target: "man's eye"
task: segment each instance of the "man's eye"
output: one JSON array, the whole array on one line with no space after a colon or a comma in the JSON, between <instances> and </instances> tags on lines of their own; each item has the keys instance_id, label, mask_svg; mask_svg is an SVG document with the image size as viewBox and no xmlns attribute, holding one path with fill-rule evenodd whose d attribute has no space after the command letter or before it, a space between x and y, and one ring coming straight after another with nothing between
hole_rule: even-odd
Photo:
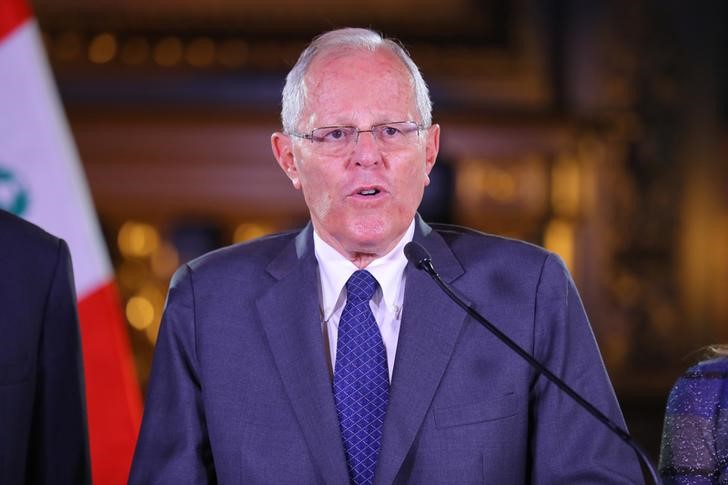
<instances>
[{"instance_id":1,"label":"man's eye","mask_svg":"<svg viewBox=\"0 0 728 485\"><path fill-rule=\"evenodd\" d=\"M391 126L386 126L382 128L382 134L386 137L395 137L401 134L401 132L398 128Z\"/></svg>"},{"instance_id":2,"label":"man's eye","mask_svg":"<svg viewBox=\"0 0 728 485\"><path fill-rule=\"evenodd\" d=\"M323 133L322 139L325 141L341 141L346 138L346 133L343 129L337 128L335 129L328 130Z\"/></svg>"}]
</instances>

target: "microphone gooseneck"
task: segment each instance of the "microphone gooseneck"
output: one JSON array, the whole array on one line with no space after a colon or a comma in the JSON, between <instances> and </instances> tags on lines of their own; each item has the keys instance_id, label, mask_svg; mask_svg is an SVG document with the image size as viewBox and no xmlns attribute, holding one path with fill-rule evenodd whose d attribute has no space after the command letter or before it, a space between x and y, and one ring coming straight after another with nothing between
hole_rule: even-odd
<instances>
[{"instance_id":1,"label":"microphone gooseneck","mask_svg":"<svg viewBox=\"0 0 728 485\"><path fill-rule=\"evenodd\" d=\"M412 241L405 245L404 253L409 262L413 264L416 268L424 271L430 275L436 283L452 300L517 354L525 360L540 374L544 376L551 382L597 419L633 449L655 485L660 484L656 471L645 453L626 430L624 430L567 384L553 373L494 325L456 295L440 277L435 269L429 252L419 243Z\"/></svg>"}]
</instances>

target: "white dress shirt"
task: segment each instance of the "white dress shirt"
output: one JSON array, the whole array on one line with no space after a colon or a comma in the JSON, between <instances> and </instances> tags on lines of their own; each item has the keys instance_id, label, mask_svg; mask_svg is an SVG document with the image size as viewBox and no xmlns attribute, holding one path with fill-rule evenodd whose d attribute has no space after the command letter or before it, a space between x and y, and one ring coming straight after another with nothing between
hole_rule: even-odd
<instances>
[{"instance_id":1,"label":"white dress shirt","mask_svg":"<svg viewBox=\"0 0 728 485\"><path fill-rule=\"evenodd\" d=\"M381 334L386 351L390 383L391 381L400 327L402 306L404 297L405 281L404 271L407 261L403 251L404 246L414 238L414 219L401 240L389 253L371 262L365 269L373 275L380 285L369 303ZM319 269L320 308L323 334L328 342L328 353L330 358L332 373L335 368L337 340L338 336L338 324L346 302L346 293L345 284L353 273L359 269L351 262L323 240L314 232L314 247Z\"/></svg>"}]
</instances>

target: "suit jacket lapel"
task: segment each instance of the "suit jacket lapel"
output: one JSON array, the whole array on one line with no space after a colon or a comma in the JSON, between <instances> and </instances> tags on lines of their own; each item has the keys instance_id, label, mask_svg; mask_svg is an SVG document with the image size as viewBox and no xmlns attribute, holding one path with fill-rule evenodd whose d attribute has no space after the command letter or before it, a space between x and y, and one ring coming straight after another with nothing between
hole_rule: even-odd
<instances>
[{"instance_id":1,"label":"suit jacket lapel","mask_svg":"<svg viewBox=\"0 0 728 485\"><path fill-rule=\"evenodd\" d=\"M313 249L312 230L310 223L287 248L269 265L268 270L278 281L257 300L257 308L280 375L311 454L326 483L348 483L349 479L334 401L320 322L320 311L316 289L318 285L317 266Z\"/></svg>"},{"instance_id":2,"label":"suit jacket lapel","mask_svg":"<svg viewBox=\"0 0 728 485\"><path fill-rule=\"evenodd\" d=\"M393 482L430 406L436 390L452 353L466 313L452 302L436 285L426 273L408 264L406 270L406 286L399 340L390 393L390 399L384 425L382 447L378 461L375 483L388 484ZM431 254L437 271L446 282L451 282L463 273L463 269L443 239L421 220L418 215L414 240L423 245Z\"/></svg>"}]
</instances>

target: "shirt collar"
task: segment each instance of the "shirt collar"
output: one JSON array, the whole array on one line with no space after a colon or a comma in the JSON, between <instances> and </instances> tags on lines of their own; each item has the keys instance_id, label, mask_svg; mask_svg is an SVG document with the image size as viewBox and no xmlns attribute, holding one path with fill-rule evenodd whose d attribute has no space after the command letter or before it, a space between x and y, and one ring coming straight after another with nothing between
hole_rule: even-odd
<instances>
[{"instance_id":1,"label":"shirt collar","mask_svg":"<svg viewBox=\"0 0 728 485\"><path fill-rule=\"evenodd\" d=\"M345 301L346 296L344 287L351 275L358 269L355 265L322 239L315 230L313 236L315 253L319 266L321 293L321 303L322 315L325 321L329 319L339 305ZM373 260L365 269L375 277L380 287L375 294L374 299L383 298L386 305L394 312L401 303L401 295L404 271L407 261L403 249L405 245L413 240L415 224L413 219L403 236L395 247L388 253L380 258Z\"/></svg>"}]
</instances>

